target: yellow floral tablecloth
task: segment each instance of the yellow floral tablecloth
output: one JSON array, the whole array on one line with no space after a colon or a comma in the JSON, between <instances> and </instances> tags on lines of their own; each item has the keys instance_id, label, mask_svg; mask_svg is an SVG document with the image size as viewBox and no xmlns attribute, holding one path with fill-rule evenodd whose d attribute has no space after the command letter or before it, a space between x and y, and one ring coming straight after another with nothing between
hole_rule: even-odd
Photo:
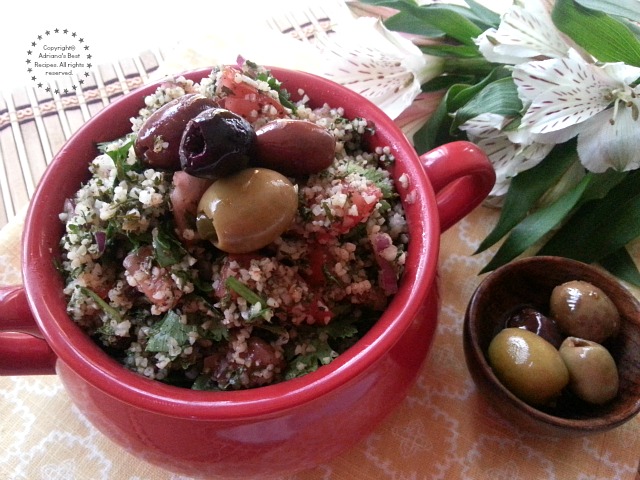
<instances>
[{"instance_id":1,"label":"yellow floral tablecloth","mask_svg":"<svg viewBox=\"0 0 640 480\"><path fill-rule=\"evenodd\" d=\"M519 430L503 420L478 394L464 362L461 333L464 311L469 298L481 278L477 274L488 258L489 253L473 256L473 252L495 222L499 212L480 206L442 236L439 272L440 293L442 300L438 329L431 352L407 398L374 432L353 448L332 461L309 471L286 477L290 480L331 479L481 479L491 480L524 479L639 480L640 454L640 417L610 432L576 439L563 439L540 436ZM73 405L55 375L27 377L0 377L0 478L15 480L89 479L114 480L185 480L187 479L142 462L113 443L94 428ZM0 233L0 279L4 285L19 282L19 244L23 215L22 211Z\"/></svg>"},{"instance_id":2,"label":"yellow floral tablecloth","mask_svg":"<svg viewBox=\"0 0 640 480\"><path fill-rule=\"evenodd\" d=\"M481 278L477 273L488 260L491 251L476 256L472 254L497 220L498 210L479 207L443 235L439 261L439 289L442 300L438 328L431 352L407 398L374 432L353 448L332 461L309 471L286 477L291 480L336 479L461 479L640 480L640 417L610 432L576 439L562 439L538 436L518 429L506 422L479 396L465 365L462 347L462 321L467 302ZM138 460L98 432L74 406L56 376L32 376L28 377L0 377L0 479L21 480L188 480ZM1 185L12 187L10 195L4 192L0 221L0 285L20 284L20 240L29 188L22 188L22 173L11 166L32 164L33 184L67 137L88 118L115 98L149 80L157 67L156 57L143 55L131 62L121 61L94 71L82 94L57 97L41 96L35 99L13 95L5 110L0 102L0 154L8 180ZM331 17L313 7L309 21L282 17L272 21L274 28L301 38L318 28L326 30L332 28ZM43 144L42 152L32 149L39 142ZM285 52L290 60L294 52Z\"/></svg>"}]
</instances>

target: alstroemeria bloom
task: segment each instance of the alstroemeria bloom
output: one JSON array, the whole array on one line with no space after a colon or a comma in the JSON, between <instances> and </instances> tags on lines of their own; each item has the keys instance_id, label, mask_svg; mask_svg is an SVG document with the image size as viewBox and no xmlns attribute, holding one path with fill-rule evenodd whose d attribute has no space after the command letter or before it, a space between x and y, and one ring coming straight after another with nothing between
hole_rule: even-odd
<instances>
[{"instance_id":1,"label":"alstroemeria bloom","mask_svg":"<svg viewBox=\"0 0 640 480\"><path fill-rule=\"evenodd\" d=\"M475 40L480 51L487 60L493 62L513 65L542 57L553 58L561 58L569 56L572 48L568 39L554 26L550 13L553 5L550 0L526 0L526 2L515 1L513 5L502 15L498 29L488 29Z\"/></svg>"},{"instance_id":2,"label":"alstroemeria bloom","mask_svg":"<svg viewBox=\"0 0 640 480\"><path fill-rule=\"evenodd\" d=\"M512 132L505 128L512 119L496 114L484 113L464 123L460 129L466 132L469 140L477 144L488 156L496 173L496 182L491 192L491 196L500 196L506 194L512 178L519 173L533 167L542 161L552 149L554 145L547 145L535 142L521 143L518 132Z\"/></svg>"},{"instance_id":3,"label":"alstroemeria bloom","mask_svg":"<svg viewBox=\"0 0 640 480\"><path fill-rule=\"evenodd\" d=\"M522 133L530 133L532 141L548 144L562 143L578 135L578 152L582 165L592 172L603 172L609 168L625 171L640 167L640 138L638 134L640 105L640 89L631 85L640 77L640 68L632 67L619 63L600 66L574 58L545 60L518 65L514 68L512 77L518 89L518 95L528 108L521 122L520 129Z\"/></svg>"},{"instance_id":4,"label":"alstroemeria bloom","mask_svg":"<svg viewBox=\"0 0 640 480\"><path fill-rule=\"evenodd\" d=\"M399 34L386 29L380 20L369 17L362 17L346 24L333 35L325 37L318 37L319 47L325 61L316 68L315 72L360 94L369 99L394 119L410 106L415 98L420 94L422 84L442 73L443 59L426 55L409 40Z\"/></svg>"}]
</instances>

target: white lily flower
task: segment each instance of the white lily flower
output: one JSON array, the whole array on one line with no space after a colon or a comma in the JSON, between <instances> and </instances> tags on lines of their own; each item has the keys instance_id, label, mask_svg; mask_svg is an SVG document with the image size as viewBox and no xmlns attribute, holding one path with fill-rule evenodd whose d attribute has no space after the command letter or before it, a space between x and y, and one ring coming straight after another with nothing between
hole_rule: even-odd
<instances>
[{"instance_id":1,"label":"white lily flower","mask_svg":"<svg viewBox=\"0 0 640 480\"><path fill-rule=\"evenodd\" d=\"M640 77L640 68L627 66L621 63L598 66L573 57L532 62L515 66L513 73L513 79L517 87L520 98L528 108L521 122L521 133L531 133L531 141L549 144L563 143L578 134L578 151L582 165L590 171L603 172L609 167L624 171L639 167L637 130L638 126L639 106L637 96L640 91L628 84Z\"/></svg>"},{"instance_id":2,"label":"white lily flower","mask_svg":"<svg viewBox=\"0 0 640 480\"><path fill-rule=\"evenodd\" d=\"M409 40L399 34L386 29L380 20L372 17L362 17L345 24L343 28L337 29L335 34L325 37L318 37L319 47L325 61L315 69L316 73L345 86L369 99L394 119L410 106L415 98L420 94L422 84L442 73L444 61L442 58L425 55Z\"/></svg>"},{"instance_id":3,"label":"white lily flower","mask_svg":"<svg viewBox=\"0 0 640 480\"><path fill-rule=\"evenodd\" d=\"M606 110L584 122L582 131L578 137L577 151L582 164L587 170L598 173L604 172L609 168L619 171L630 171L640 167L640 140L638 114L640 107L638 100L634 99L631 105L620 109L615 117L615 121L611 122L611 112Z\"/></svg>"},{"instance_id":4,"label":"white lily flower","mask_svg":"<svg viewBox=\"0 0 640 480\"><path fill-rule=\"evenodd\" d=\"M552 149L553 145L542 144L537 142L521 143L517 142L518 134L504 129L512 119L496 114L484 113L462 124L459 128L466 132L469 140L477 144L488 156L496 173L496 182L490 194L492 196L500 196L506 194L512 178L521 172L532 168L542 161Z\"/></svg>"},{"instance_id":5,"label":"white lily flower","mask_svg":"<svg viewBox=\"0 0 640 480\"><path fill-rule=\"evenodd\" d=\"M541 57L556 58L568 57L572 48L570 43L555 26L550 15L552 4L550 0L527 0L525 1L517 1L502 15L500 24L497 30L493 28L486 31L475 40L480 51L488 61L513 65Z\"/></svg>"}]
</instances>

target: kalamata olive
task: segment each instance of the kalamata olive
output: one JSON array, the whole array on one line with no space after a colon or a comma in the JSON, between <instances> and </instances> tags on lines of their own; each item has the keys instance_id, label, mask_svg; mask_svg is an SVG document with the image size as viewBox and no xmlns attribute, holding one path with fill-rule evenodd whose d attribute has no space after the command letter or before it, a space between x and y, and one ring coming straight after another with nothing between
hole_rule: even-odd
<instances>
[{"instance_id":1,"label":"kalamata olive","mask_svg":"<svg viewBox=\"0 0 640 480\"><path fill-rule=\"evenodd\" d=\"M597 343L602 343L608 338L617 334L620 324L620 315L615 305L605 293L599 288L586 281L576 280L558 285L553 289L550 300L550 314L556 321L561 331L567 336L573 336L593 341Z\"/></svg>"},{"instance_id":2,"label":"kalamata olive","mask_svg":"<svg viewBox=\"0 0 640 480\"><path fill-rule=\"evenodd\" d=\"M144 163L154 168L170 170L177 170L181 168L180 162L179 149L183 132L188 122L203 111L217 106L216 101L201 94L186 94L165 104L149 116L141 127L134 143L134 152Z\"/></svg>"},{"instance_id":3,"label":"kalamata olive","mask_svg":"<svg viewBox=\"0 0 640 480\"><path fill-rule=\"evenodd\" d=\"M595 404L603 404L613 399L617 394L619 386L619 380L617 367L615 361L609 351L603 346L595 342L574 337L567 337L560 347L559 352L569 371L570 379L569 387L578 397L587 402Z\"/></svg>"},{"instance_id":4,"label":"kalamata olive","mask_svg":"<svg viewBox=\"0 0 640 480\"><path fill-rule=\"evenodd\" d=\"M180 144L180 161L183 170L191 175L202 178L217 179L246 168L252 156L256 140L256 134L250 123L240 116L228 110L220 108L215 108L204 111L190 121L185 127Z\"/></svg>"},{"instance_id":5,"label":"kalamata olive","mask_svg":"<svg viewBox=\"0 0 640 480\"><path fill-rule=\"evenodd\" d=\"M545 406L558 397L569 381L569 373L557 349L547 341L538 335L525 329L515 328L504 328L492 340L488 349L488 356L489 362L500 381L516 396L533 406Z\"/></svg>"},{"instance_id":6,"label":"kalamata olive","mask_svg":"<svg viewBox=\"0 0 640 480\"><path fill-rule=\"evenodd\" d=\"M551 343L554 347L559 348L564 338L560 332L555 320L547 316L532 306L522 306L509 315L505 323L505 327L509 327L522 328L535 333Z\"/></svg>"},{"instance_id":7,"label":"kalamata olive","mask_svg":"<svg viewBox=\"0 0 640 480\"><path fill-rule=\"evenodd\" d=\"M218 248L229 253L245 253L257 250L271 243L289 227L296 213L298 205L297 189L285 176L273 170L261 168L249 168L215 181L205 192L199 202L196 224L200 237L209 240Z\"/></svg>"},{"instance_id":8,"label":"kalamata olive","mask_svg":"<svg viewBox=\"0 0 640 480\"><path fill-rule=\"evenodd\" d=\"M278 171L287 176L296 177L316 173L330 166L334 162L336 142L335 138L326 128L306 120L288 119L277 119L261 127L256 130L257 140L257 165Z\"/></svg>"}]
</instances>

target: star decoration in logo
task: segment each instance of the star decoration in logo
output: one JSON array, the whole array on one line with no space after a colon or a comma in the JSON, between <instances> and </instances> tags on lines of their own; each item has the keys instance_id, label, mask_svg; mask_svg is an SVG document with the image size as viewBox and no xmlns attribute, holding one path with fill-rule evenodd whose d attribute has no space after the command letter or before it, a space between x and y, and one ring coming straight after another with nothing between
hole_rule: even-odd
<instances>
[{"instance_id":1,"label":"star decoration in logo","mask_svg":"<svg viewBox=\"0 0 640 480\"><path fill-rule=\"evenodd\" d=\"M37 34L26 51L27 55L25 62L27 72L31 81L35 83L36 87L50 93L57 94L68 94L82 88L85 82L84 78L89 77L89 71L93 66L90 48L85 39L76 32L57 27L44 30L41 34Z\"/></svg>"}]
</instances>

